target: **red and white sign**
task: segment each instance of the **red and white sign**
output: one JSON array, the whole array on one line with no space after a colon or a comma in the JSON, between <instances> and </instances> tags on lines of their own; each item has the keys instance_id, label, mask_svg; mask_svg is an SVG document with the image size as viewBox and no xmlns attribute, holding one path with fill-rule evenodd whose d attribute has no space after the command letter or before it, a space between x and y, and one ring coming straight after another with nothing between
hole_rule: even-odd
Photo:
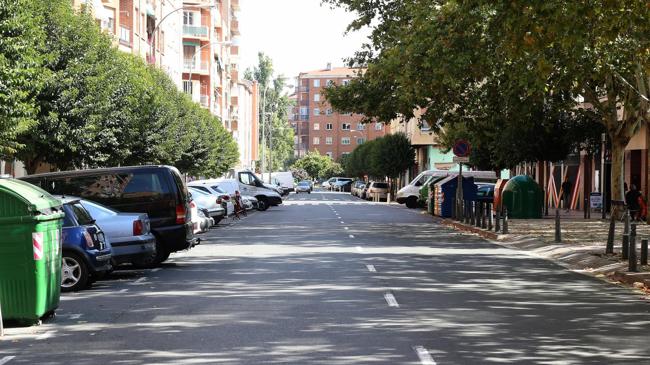
<instances>
[{"instance_id":1,"label":"red and white sign","mask_svg":"<svg viewBox=\"0 0 650 365\"><path fill-rule=\"evenodd\" d=\"M33 232L32 235L33 250L33 254L34 260L41 260L43 257L43 236L44 238L43 232Z\"/></svg>"}]
</instances>

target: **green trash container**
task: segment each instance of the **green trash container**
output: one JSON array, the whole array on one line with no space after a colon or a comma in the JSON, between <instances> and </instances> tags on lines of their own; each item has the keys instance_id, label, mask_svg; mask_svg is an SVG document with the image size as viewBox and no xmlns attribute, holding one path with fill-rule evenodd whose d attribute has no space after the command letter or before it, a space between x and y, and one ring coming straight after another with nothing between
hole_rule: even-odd
<instances>
[{"instance_id":1,"label":"green trash container","mask_svg":"<svg viewBox=\"0 0 650 365\"><path fill-rule=\"evenodd\" d=\"M502 205L506 206L509 218L523 219L542 218L543 200L543 189L530 176L524 175L519 175L510 179L506 184L501 195Z\"/></svg>"},{"instance_id":2,"label":"green trash container","mask_svg":"<svg viewBox=\"0 0 650 365\"><path fill-rule=\"evenodd\" d=\"M62 239L62 219L64 215L60 202L43 190L25 182L13 179L0 178L0 304L3 318L21 323L32 324L38 322L41 317L54 311L57 307L60 299Z\"/></svg>"}]
</instances>

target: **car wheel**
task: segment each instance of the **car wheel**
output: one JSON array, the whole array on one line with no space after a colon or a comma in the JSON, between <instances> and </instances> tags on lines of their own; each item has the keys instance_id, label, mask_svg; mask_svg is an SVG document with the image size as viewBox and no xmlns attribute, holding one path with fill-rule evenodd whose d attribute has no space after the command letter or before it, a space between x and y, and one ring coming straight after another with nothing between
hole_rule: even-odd
<instances>
[{"instance_id":1,"label":"car wheel","mask_svg":"<svg viewBox=\"0 0 650 365\"><path fill-rule=\"evenodd\" d=\"M61 290L65 292L76 291L86 288L89 283L89 273L87 265L84 259L79 254L68 252L63 252L62 263Z\"/></svg>"},{"instance_id":2,"label":"car wheel","mask_svg":"<svg viewBox=\"0 0 650 365\"><path fill-rule=\"evenodd\" d=\"M261 211L265 211L267 210L269 206L267 198L261 197L257 199L259 200L258 210Z\"/></svg>"},{"instance_id":3,"label":"car wheel","mask_svg":"<svg viewBox=\"0 0 650 365\"><path fill-rule=\"evenodd\" d=\"M311 191L308 191L308 194L311 194Z\"/></svg>"},{"instance_id":4,"label":"car wheel","mask_svg":"<svg viewBox=\"0 0 650 365\"><path fill-rule=\"evenodd\" d=\"M405 203L408 208L413 209L417 208L418 205L416 197L410 196L412 197L407 198Z\"/></svg>"}]
</instances>

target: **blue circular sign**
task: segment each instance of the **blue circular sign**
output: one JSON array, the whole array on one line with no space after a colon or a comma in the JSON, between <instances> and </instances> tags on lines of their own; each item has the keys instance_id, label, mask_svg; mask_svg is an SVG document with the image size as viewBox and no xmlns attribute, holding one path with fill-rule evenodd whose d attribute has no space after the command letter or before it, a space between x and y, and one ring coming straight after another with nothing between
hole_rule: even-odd
<instances>
[{"instance_id":1,"label":"blue circular sign","mask_svg":"<svg viewBox=\"0 0 650 365\"><path fill-rule=\"evenodd\" d=\"M460 157L467 157L471 154L471 149L470 144L466 141L461 139L456 141L454 146L453 148L453 152L455 156Z\"/></svg>"}]
</instances>

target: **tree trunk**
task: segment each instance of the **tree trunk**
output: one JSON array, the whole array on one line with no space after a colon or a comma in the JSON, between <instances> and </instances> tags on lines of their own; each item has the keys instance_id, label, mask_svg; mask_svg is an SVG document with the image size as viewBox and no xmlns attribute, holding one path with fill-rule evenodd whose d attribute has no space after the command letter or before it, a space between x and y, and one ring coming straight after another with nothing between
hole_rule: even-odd
<instances>
[{"instance_id":1,"label":"tree trunk","mask_svg":"<svg viewBox=\"0 0 650 365\"><path fill-rule=\"evenodd\" d=\"M612 153L611 186L611 197L612 201L616 200L621 201L625 201L624 182L624 160L625 148L628 142L624 139L612 137ZM613 205L611 214L617 219L622 218L623 208L619 205Z\"/></svg>"}]
</instances>

